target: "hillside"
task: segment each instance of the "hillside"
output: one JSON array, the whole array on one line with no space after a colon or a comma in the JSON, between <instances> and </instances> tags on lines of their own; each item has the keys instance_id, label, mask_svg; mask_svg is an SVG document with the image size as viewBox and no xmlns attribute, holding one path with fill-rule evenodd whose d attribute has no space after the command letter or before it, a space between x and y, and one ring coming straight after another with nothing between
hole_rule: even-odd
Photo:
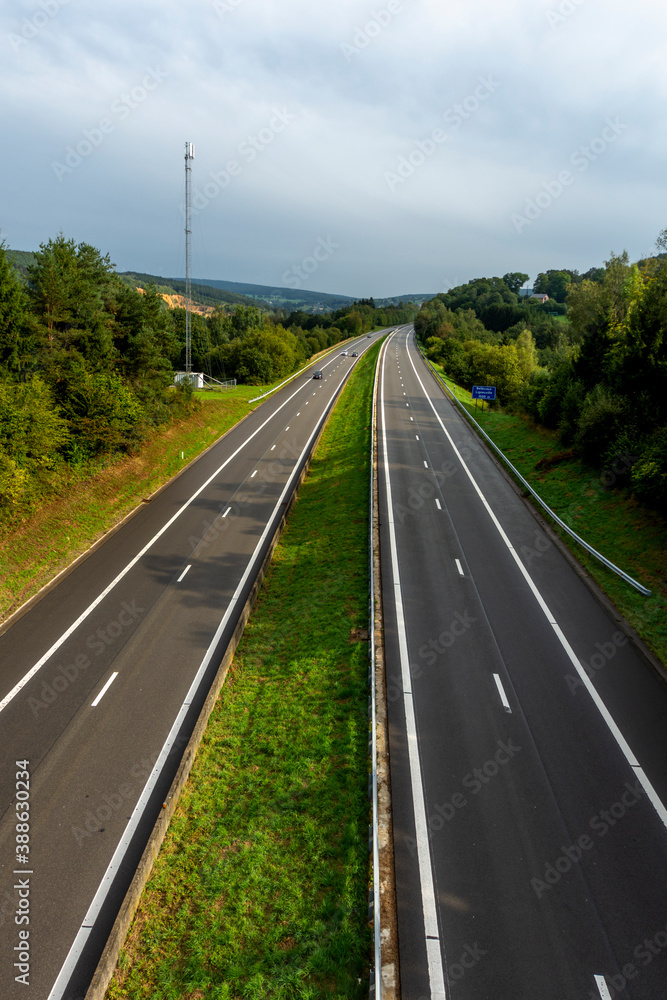
<instances>
[{"instance_id":1,"label":"hillside","mask_svg":"<svg viewBox=\"0 0 667 1000\"><path fill-rule=\"evenodd\" d=\"M291 312L320 313L331 312L351 305L356 301L353 297L322 292L212 279L192 279L192 302L201 308L196 311L204 311L221 306L253 305L268 310L285 309ZM165 297L171 307L184 304L185 280L140 272L126 271L117 273L130 286L144 288L148 285L155 285L157 291ZM430 292L411 295L401 295L376 299L376 305L382 308L411 302L419 306L434 297ZM7 257L24 277L35 256L31 251L6 250Z\"/></svg>"}]
</instances>

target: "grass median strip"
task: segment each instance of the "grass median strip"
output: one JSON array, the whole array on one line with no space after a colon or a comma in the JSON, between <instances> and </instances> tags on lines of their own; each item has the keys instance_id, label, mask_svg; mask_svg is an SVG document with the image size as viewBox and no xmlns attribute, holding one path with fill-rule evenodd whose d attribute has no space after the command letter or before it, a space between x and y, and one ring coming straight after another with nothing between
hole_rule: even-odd
<instances>
[{"instance_id":1,"label":"grass median strip","mask_svg":"<svg viewBox=\"0 0 667 1000\"><path fill-rule=\"evenodd\" d=\"M367 995L371 936L367 921L368 863L367 737L368 489L372 384L378 344L360 359L325 431L245 631L170 828L141 901L107 997L239 1000L314 1000L325 997L352 1000Z\"/></svg>"},{"instance_id":2,"label":"grass median strip","mask_svg":"<svg viewBox=\"0 0 667 1000\"><path fill-rule=\"evenodd\" d=\"M596 472L564 449L557 432L538 427L526 418L494 407L475 407L468 392L445 377L447 384L495 443L542 498L569 527L605 556L652 590L651 597L641 595L574 542L559 528L552 526L637 632L663 663L667 663L667 583L665 579L665 552L667 548L667 524L663 518L639 504L626 490L613 487L618 477L612 468ZM436 365L436 369L441 376L443 370Z\"/></svg>"}]
</instances>

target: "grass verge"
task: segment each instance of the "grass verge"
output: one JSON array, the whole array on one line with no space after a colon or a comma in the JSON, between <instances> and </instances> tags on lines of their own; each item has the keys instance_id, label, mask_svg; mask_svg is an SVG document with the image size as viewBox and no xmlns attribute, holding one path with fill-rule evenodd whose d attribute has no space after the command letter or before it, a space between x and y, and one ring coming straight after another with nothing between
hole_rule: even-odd
<instances>
[{"instance_id":1,"label":"grass verge","mask_svg":"<svg viewBox=\"0 0 667 1000\"><path fill-rule=\"evenodd\" d=\"M378 344L360 359L324 433L239 646L165 841L145 890L107 996L108 1000L153 998L237 1000L352 1000L367 996L371 933L367 923L368 853L367 749L368 645L365 640L368 609L368 500L371 400Z\"/></svg>"},{"instance_id":2,"label":"grass verge","mask_svg":"<svg viewBox=\"0 0 667 1000\"><path fill-rule=\"evenodd\" d=\"M206 400L196 413L172 424L132 455L106 459L93 469L87 467L84 473L65 470L58 496L43 505L24 521L0 526L0 623L148 496L161 486L255 407L248 401L264 390L244 385L224 394L202 393Z\"/></svg>"},{"instance_id":3,"label":"grass verge","mask_svg":"<svg viewBox=\"0 0 667 1000\"><path fill-rule=\"evenodd\" d=\"M474 407L470 394L446 377L439 366L434 366L448 385L495 443L542 498L569 527L610 560L653 591L651 597L643 596L591 556L560 529L553 527L650 648L663 662L667 664L667 581L666 577L667 524L663 518L639 504L626 490L613 488L614 474L612 469L598 473L575 458L567 456L557 433L538 426L525 417L493 408Z\"/></svg>"}]
</instances>

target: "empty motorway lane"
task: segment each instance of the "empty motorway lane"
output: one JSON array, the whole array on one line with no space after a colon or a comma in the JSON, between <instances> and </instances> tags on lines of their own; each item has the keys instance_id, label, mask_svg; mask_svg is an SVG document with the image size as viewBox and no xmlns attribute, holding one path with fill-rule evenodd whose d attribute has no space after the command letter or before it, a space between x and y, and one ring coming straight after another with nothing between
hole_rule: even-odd
<instances>
[{"instance_id":1,"label":"empty motorway lane","mask_svg":"<svg viewBox=\"0 0 667 1000\"><path fill-rule=\"evenodd\" d=\"M663 1000L667 995L667 767L667 693L663 685L547 535L434 380L414 346L414 335L400 330L387 343L381 365L378 420L381 545L402 1000L617 1000Z\"/></svg>"},{"instance_id":2,"label":"empty motorway lane","mask_svg":"<svg viewBox=\"0 0 667 1000\"><path fill-rule=\"evenodd\" d=\"M335 353L276 392L101 545L0 636L0 728L3 749L0 776L0 995L6 1000L30 995L38 1000L72 1000L83 996L212 680L317 431L356 359ZM362 352L375 341L365 338L348 346ZM324 371L322 381L311 378L315 367Z\"/></svg>"}]
</instances>

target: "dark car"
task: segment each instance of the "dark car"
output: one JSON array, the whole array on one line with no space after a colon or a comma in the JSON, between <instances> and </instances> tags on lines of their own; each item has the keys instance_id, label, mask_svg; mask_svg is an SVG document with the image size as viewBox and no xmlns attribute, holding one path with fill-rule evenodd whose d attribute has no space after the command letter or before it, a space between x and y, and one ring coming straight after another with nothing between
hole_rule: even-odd
<instances>
[{"instance_id":1,"label":"dark car","mask_svg":"<svg viewBox=\"0 0 667 1000\"><path fill-rule=\"evenodd\" d=\"M313 379L322 379L323 377L323 372L321 371L315 371L313 374Z\"/></svg>"},{"instance_id":2,"label":"dark car","mask_svg":"<svg viewBox=\"0 0 667 1000\"><path fill-rule=\"evenodd\" d=\"M352 352L351 357L358 357L358 353L356 352Z\"/></svg>"}]
</instances>

